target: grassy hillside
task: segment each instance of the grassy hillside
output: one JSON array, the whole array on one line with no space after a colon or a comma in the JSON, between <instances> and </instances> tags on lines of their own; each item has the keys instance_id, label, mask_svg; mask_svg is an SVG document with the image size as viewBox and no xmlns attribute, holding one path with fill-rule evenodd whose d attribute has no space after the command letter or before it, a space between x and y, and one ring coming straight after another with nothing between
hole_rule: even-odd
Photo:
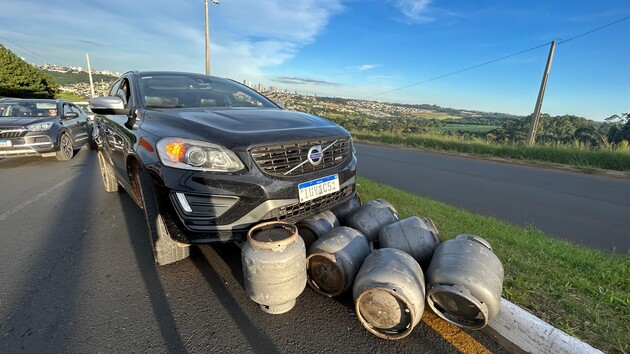
<instances>
[{"instance_id":1,"label":"grassy hillside","mask_svg":"<svg viewBox=\"0 0 630 354\"><path fill-rule=\"evenodd\" d=\"M51 76L56 83L63 86L81 83L85 84L89 84L89 76L87 72L81 72L77 73L73 72L64 73L55 71L41 70ZM94 82L98 82L103 81L108 82L112 82L117 78L112 76L97 74L93 74L92 77Z\"/></svg>"}]
</instances>

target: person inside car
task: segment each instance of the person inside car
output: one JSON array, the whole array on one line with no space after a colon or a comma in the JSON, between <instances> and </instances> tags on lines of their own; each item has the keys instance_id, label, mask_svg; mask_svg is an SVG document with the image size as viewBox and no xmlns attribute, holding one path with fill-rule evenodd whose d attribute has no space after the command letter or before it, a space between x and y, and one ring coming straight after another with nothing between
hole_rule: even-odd
<instances>
[{"instance_id":1,"label":"person inside car","mask_svg":"<svg viewBox=\"0 0 630 354\"><path fill-rule=\"evenodd\" d=\"M56 116L57 114L57 109L53 108L54 109L49 109L48 111L50 116Z\"/></svg>"}]
</instances>

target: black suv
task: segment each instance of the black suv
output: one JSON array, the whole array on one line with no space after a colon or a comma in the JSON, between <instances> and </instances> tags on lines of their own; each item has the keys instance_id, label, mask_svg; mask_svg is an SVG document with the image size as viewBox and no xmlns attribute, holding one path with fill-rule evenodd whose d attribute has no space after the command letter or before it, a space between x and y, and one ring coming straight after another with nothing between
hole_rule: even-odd
<instances>
[{"instance_id":1,"label":"black suv","mask_svg":"<svg viewBox=\"0 0 630 354\"><path fill-rule=\"evenodd\" d=\"M86 143L90 142L90 127L88 127L88 116L77 106L71 102L63 100L3 98L0 102L0 158L38 155L43 156L56 156L58 160L68 160L73 157L75 149Z\"/></svg>"},{"instance_id":2,"label":"black suv","mask_svg":"<svg viewBox=\"0 0 630 354\"><path fill-rule=\"evenodd\" d=\"M355 197L356 159L350 135L346 130L323 118L303 113L285 110L250 88L230 80L197 74L170 72L127 72L113 84L108 97L89 99L90 109L96 114L95 123L100 168L106 191L113 192L121 185L144 211L153 247L156 264L167 264L188 257L190 244L222 241L241 240L252 225L262 221L279 220L294 222L333 207Z\"/></svg>"}]
</instances>

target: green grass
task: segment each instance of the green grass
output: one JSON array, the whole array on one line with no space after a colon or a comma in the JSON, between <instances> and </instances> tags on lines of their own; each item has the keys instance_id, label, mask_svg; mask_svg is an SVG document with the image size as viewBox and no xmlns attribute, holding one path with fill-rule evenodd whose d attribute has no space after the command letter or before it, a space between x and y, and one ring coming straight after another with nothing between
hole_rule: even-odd
<instances>
[{"instance_id":1,"label":"green grass","mask_svg":"<svg viewBox=\"0 0 630 354\"><path fill-rule=\"evenodd\" d=\"M63 99L75 102L87 101L87 99L85 96L79 95L72 93L66 92L62 92L58 94L57 94L55 98Z\"/></svg>"},{"instance_id":2,"label":"green grass","mask_svg":"<svg viewBox=\"0 0 630 354\"><path fill-rule=\"evenodd\" d=\"M630 254L612 254L583 247L555 239L534 228L520 228L490 217L479 216L438 202L408 194L389 186L382 185L363 178L358 178L358 191L364 201L386 197L398 210L401 218L412 216L430 217L438 228L444 241L467 232L478 235L489 241L506 270L502 297L530 311L535 315L551 324L605 352L629 353L630 349Z\"/></svg>"},{"instance_id":3,"label":"green grass","mask_svg":"<svg viewBox=\"0 0 630 354\"><path fill-rule=\"evenodd\" d=\"M438 120L455 119L461 119L461 117L453 115L448 114L443 112L427 111L421 111L423 112L419 112L411 113L410 116L415 118L434 119Z\"/></svg>"},{"instance_id":4,"label":"green grass","mask_svg":"<svg viewBox=\"0 0 630 354\"><path fill-rule=\"evenodd\" d=\"M486 133L490 131L499 127L499 126L486 125L466 124L447 124L442 127L438 128L438 131L443 132L455 132L482 133Z\"/></svg>"},{"instance_id":5,"label":"green grass","mask_svg":"<svg viewBox=\"0 0 630 354\"><path fill-rule=\"evenodd\" d=\"M360 140L412 147L418 147L433 150L467 153L473 155L485 157L497 157L509 159L568 165L585 169L600 169L624 171L630 171L630 149L627 144L621 144L617 146L608 146L604 148L591 149L577 144L563 145L537 144L533 146L529 146L522 144L501 144L488 142L484 140L475 138L463 138L455 136L446 136L438 133L428 134L407 134L377 133L362 131L352 131L353 138Z\"/></svg>"}]
</instances>

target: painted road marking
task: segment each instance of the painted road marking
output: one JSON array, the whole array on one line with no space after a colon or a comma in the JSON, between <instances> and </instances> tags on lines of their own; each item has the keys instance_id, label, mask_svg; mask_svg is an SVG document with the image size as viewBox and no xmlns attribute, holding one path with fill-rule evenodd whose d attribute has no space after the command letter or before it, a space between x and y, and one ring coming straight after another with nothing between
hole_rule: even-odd
<instances>
[{"instance_id":1,"label":"painted road marking","mask_svg":"<svg viewBox=\"0 0 630 354\"><path fill-rule=\"evenodd\" d=\"M442 319L429 310L424 312L422 320L451 344L463 353L468 354L477 353L492 353L486 347L471 336L462 329Z\"/></svg>"},{"instance_id":2,"label":"painted road marking","mask_svg":"<svg viewBox=\"0 0 630 354\"><path fill-rule=\"evenodd\" d=\"M66 184L75 178L77 176L69 177L43 192L37 195L31 199L23 203L4 213L0 214L0 221L3 221L13 214L21 210L45 196L47 195L56 189Z\"/></svg>"}]
</instances>

